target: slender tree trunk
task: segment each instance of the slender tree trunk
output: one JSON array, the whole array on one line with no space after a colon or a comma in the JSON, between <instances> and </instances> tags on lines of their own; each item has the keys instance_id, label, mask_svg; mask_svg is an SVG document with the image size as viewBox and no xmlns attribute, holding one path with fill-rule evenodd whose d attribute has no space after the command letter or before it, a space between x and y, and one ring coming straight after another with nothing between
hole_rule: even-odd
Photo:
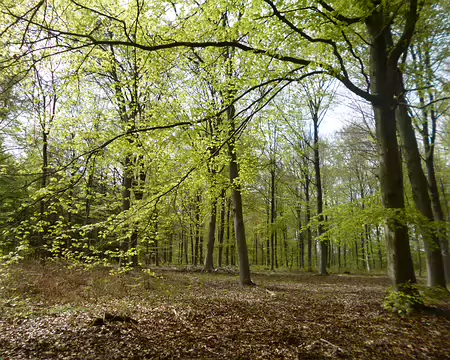
<instances>
[{"instance_id":1,"label":"slender tree trunk","mask_svg":"<svg viewBox=\"0 0 450 360\"><path fill-rule=\"evenodd\" d=\"M275 243L275 236L276 231L275 227L276 215L276 211L275 206L276 208L275 199L275 171L273 161L272 159L271 164L272 168L270 172L271 178L271 198L270 221L270 231L271 237L270 235L271 255L271 270L274 271L275 261L276 248Z\"/></svg>"},{"instance_id":2,"label":"slender tree trunk","mask_svg":"<svg viewBox=\"0 0 450 360\"><path fill-rule=\"evenodd\" d=\"M91 209L91 196L93 189L95 169L95 159L96 161L95 157L92 161L91 169L89 173L86 186L86 190L85 207L84 212L83 225L86 225L90 223ZM93 245L92 241L93 235L93 231L89 231L87 232L88 240L88 248L90 252Z\"/></svg>"},{"instance_id":3,"label":"slender tree trunk","mask_svg":"<svg viewBox=\"0 0 450 360\"><path fill-rule=\"evenodd\" d=\"M284 224L283 229L283 238L284 248L285 266L288 267L289 267L289 260L288 243L288 239L287 228L286 224Z\"/></svg>"},{"instance_id":4,"label":"slender tree trunk","mask_svg":"<svg viewBox=\"0 0 450 360\"><path fill-rule=\"evenodd\" d=\"M411 46L411 54L415 65L419 75L416 75L416 82L419 94L419 99L422 110L421 129L419 130L422 136L422 141L424 148L428 187L435 221L440 222L446 222L441 204L437 181L435 171L434 156L434 152L436 140L436 132L437 118L434 103L434 96L432 83L433 75L429 51L426 49L424 55L419 47L417 51ZM450 280L450 258L448 250L449 245L448 240L444 229L439 229L438 233L442 254L446 281ZM428 100L431 105L427 107L425 103L425 92L424 88L428 88ZM429 129L430 123L431 121L431 135ZM421 77L426 80L420 81ZM417 54L419 58L417 62Z\"/></svg>"},{"instance_id":5,"label":"slender tree trunk","mask_svg":"<svg viewBox=\"0 0 450 360\"><path fill-rule=\"evenodd\" d=\"M195 266L198 264L199 260L199 254L200 238L201 234L200 215L201 210L200 208L201 200L201 196L197 195L196 199L195 216L195 242L194 257L194 261L193 265Z\"/></svg>"},{"instance_id":6,"label":"slender tree trunk","mask_svg":"<svg viewBox=\"0 0 450 360\"><path fill-rule=\"evenodd\" d=\"M277 268L279 267L278 258L278 231L276 230L274 230L274 252L275 264L275 268Z\"/></svg>"},{"instance_id":7,"label":"slender tree trunk","mask_svg":"<svg viewBox=\"0 0 450 360\"><path fill-rule=\"evenodd\" d=\"M270 242L272 231L271 227L270 212L270 206L269 199L266 204L266 230L267 228L266 237L266 266L268 267L274 261L271 261L271 250L270 252L271 240Z\"/></svg>"},{"instance_id":8,"label":"slender tree trunk","mask_svg":"<svg viewBox=\"0 0 450 360\"><path fill-rule=\"evenodd\" d=\"M44 261L47 256L47 253L44 247L48 231L46 209L46 203L45 199L41 199L39 203L39 218L42 223L42 231L38 231L37 247L36 252L36 256L40 261ZM48 176L48 133L45 129L42 132L43 141L42 144L42 164L41 189L47 188Z\"/></svg>"},{"instance_id":9,"label":"slender tree trunk","mask_svg":"<svg viewBox=\"0 0 450 360\"><path fill-rule=\"evenodd\" d=\"M191 252L191 264L194 265L195 253L195 229L196 229L195 225L191 225L190 228L190 234Z\"/></svg>"},{"instance_id":10,"label":"slender tree trunk","mask_svg":"<svg viewBox=\"0 0 450 360\"><path fill-rule=\"evenodd\" d=\"M178 264L183 264L184 256L184 231L182 228L181 230L178 249Z\"/></svg>"},{"instance_id":11,"label":"slender tree trunk","mask_svg":"<svg viewBox=\"0 0 450 360\"><path fill-rule=\"evenodd\" d=\"M341 269L341 245L339 240L337 253L338 257L338 269Z\"/></svg>"},{"instance_id":12,"label":"slender tree trunk","mask_svg":"<svg viewBox=\"0 0 450 360\"><path fill-rule=\"evenodd\" d=\"M143 166L143 160L140 156L136 156L136 165L139 170L139 176L135 180L135 184L131 184L130 188L133 187L134 189L135 200L140 202L143 198L144 194L144 188L146 179L146 175ZM138 236L139 234L138 229L136 224L135 229L130 238L129 248L134 249L134 253L131 257L131 263L133 267L137 267L139 263L138 254ZM130 193L130 191L127 192Z\"/></svg>"},{"instance_id":13,"label":"slender tree trunk","mask_svg":"<svg viewBox=\"0 0 450 360\"><path fill-rule=\"evenodd\" d=\"M189 244L187 234L184 232L181 233L184 234L184 256L186 265L190 264L189 263L189 257L188 250Z\"/></svg>"},{"instance_id":14,"label":"slender tree trunk","mask_svg":"<svg viewBox=\"0 0 450 360\"><path fill-rule=\"evenodd\" d=\"M347 264L347 246L348 245L344 244L343 254L344 268L346 268Z\"/></svg>"},{"instance_id":15,"label":"slender tree trunk","mask_svg":"<svg viewBox=\"0 0 450 360\"><path fill-rule=\"evenodd\" d=\"M154 218L154 231L155 229L154 238L154 250L155 262L155 266L159 266L159 241L157 236L158 232L158 225L157 216L155 213Z\"/></svg>"},{"instance_id":16,"label":"slender tree trunk","mask_svg":"<svg viewBox=\"0 0 450 360\"><path fill-rule=\"evenodd\" d=\"M370 227L366 224L364 227L365 231L366 243L366 257L367 271L371 273L372 269L373 266L371 262L373 258L372 243L370 235Z\"/></svg>"},{"instance_id":17,"label":"slender tree trunk","mask_svg":"<svg viewBox=\"0 0 450 360\"><path fill-rule=\"evenodd\" d=\"M222 205L220 215L220 219L218 237L219 248L218 255L218 268L222 267L223 248L224 244L225 222L226 207L225 194L225 190L223 190L221 195Z\"/></svg>"},{"instance_id":18,"label":"slender tree trunk","mask_svg":"<svg viewBox=\"0 0 450 360\"><path fill-rule=\"evenodd\" d=\"M404 91L402 76L398 71L398 85L397 92L399 103L397 108L398 126L400 136L404 150L404 155L408 170L408 174L412 189L414 202L416 207L424 216L428 220L430 225L434 222L434 218L432 210L430 197L428 191L428 183L422 168L420 155L416 138L411 119L408 113ZM424 226L421 230L424 240L424 244L427 260L428 286L439 286L446 287L446 283L441 251L438 238L435 232L429 230L429 226Z\"/></svg>"},{"instance_id":19,"label":"slender tree trunk","mask_svg":"<svg viewBox=\"0 0 450 360\"><path fill-rule=\"evenodd\" d=\"M301 209L300 205L297 205L297 210L296 208L297 216L297 239L299 246L299 264L298 264L301 269L304 269L305 265L305 256L304 252L305 248L304 240L304 236L302 232L301 210Z\"/></svg>"},{"instance_id":20,"label":"slender tree trunk","mask_svg":"<svg viewBox=\"0 0 450 360\"><path fill-rule=\"evenodd\" d=\"M308 267L308 272L312 272L312 254L313 248L311 228L309 227L311 218L311 216L310 191L309 193L310 183L309 174L306 174L305 179L304 189L306 208L305 221L306 221L305 225L307 226L306 234L307 238L307 245L308 251L307 255ZM306 160L304 165L308 166L306 162Z\"/></svg>"},{"instance_id":21,"label":"slender tree trunk","mask_svg":"<svg viewBox=\"0 0 450 360\"><path fill-rule=\"evenodd\" d=\"M234 122L235 110L234 105L230 105L227 110L227 117L230 127L231 136L228 142L228 147L230 159L229 172L230 170L230 180L232 187L232 198L234 217L235 232L238 251L240 276L240 281L241 285L253 285L250 273L250 266L248 256L248 252L246 240L243 214L242 203L242 199L239 182L238 184L239 177L239 173L237 161L237 156L235 146L235 140L234 133L235 129Z\"/></svg>"},{"instance_id":22,"label":"slender tree trunk","mask_svg":"<svg viewBox=\"0 0 450 360\"><path fill-rule=\"evenodd\" d=\"M319 237L324 234L323 221L323 198L321 174L320 164L319 147L319 126L318 109L314 108L313 114L314 142L314 163L315 175L316 197L317 204L318 226L318 235ZM327 275L328 249L329 244L327 240L321 239L320 242L320 275Z\"/></svg>"},{"instance_id":23,"label":"slender tree trunk","mask_svg":"<svg viewBox=\"0 0 450 360\"><path fill-rule=\"evenodd\" d=\"M205 262L204 271L211 272L214 270L214 257L213 259L214 251L214 246L215 236L217 217L217 198L213 202L211 209L209 228L208 236L207 249L207 254Z\"/></svg>"},{"instance_id":24,"label":"slender tree trunk","mask_svg":"<svg viewBox=\"0 0 450 360\"><path fill-rule=\"evenodd\" d=\"M227 201L227 213L226 217L227 221L226 230L227 228L226 235L226 245L225 249L226 249L225 253L226 265L229 266L230 264L230 225L231 205L231 201Z\"/></svg>"},{"instance_id":25,"label":"slender tree trunk","mask_svg":"<svg viewBox=\"0 0 450 360\"><path fill-rule=\"evenodd\" d=\"M254 253L253 251L254 257L254 264L257 265L258 265L258 237L259 236L255 235L254 246Z\"/></svg>"},{"instance_id":26,"label":"slender tree trunk","mask_svg":"<svg viewBox=\"0 0 450 360\"><path fill-rule=\"evenodd\" d=\"M378 250L378 255L380 266L380 270L384 269L383 268L383 258L381 246L380 234L380 230L378 224L376 227L376 235Z\"/></svg>"},{"instance_id":27,"label":"slender tree trunk","mask_svg":"<svg viewBox=\"0 0 450 360\"><path fill-rule=\"evenodd\" d=\"M128 211L130 208L131 200L130 198L131 194L132 180L133 182L132 173L132 165L131 161L130 156L126 155L125 158L123 171L122 188L122 212ZM129 247L129 240L121 242L121 249L124 254L128 251ZM121 265L123 265L123 261L126 259L121 257L123 257L122 255L119 260Z\"/></svg>"},{"instance_id":28,"label":"slender tree trunk","mask_svg":"<svg viewBox=\"0 0 450 360\"><path fill-rule=\"evenodd\" d=\"M361 247L362 261L362 265L364 269L367 269L366 252L366 232L364 231L361 235ZM364 202L364 190L362 182L358 175L358 179L360 183L359 185L360 187L360 196L362 203L362 209L363 211L365 207Z\"/></svg>"}]
</instances>

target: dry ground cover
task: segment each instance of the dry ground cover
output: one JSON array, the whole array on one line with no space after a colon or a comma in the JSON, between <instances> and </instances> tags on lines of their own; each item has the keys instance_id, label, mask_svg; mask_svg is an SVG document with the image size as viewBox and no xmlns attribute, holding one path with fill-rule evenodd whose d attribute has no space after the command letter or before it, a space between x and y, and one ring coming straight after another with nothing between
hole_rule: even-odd
<instances>
[{"instance_id":1,"label":"dry ground cover","mask_svg":"<svg viewBox=\"0 0 450 360\"><path fill-rule=\"evenodd\" d=\"M2 275L0 295L0 359L7 359L285 359L450 359L450 320L448 316L449 302L436 303L443 311L433 311L405 318L386 313L380 305L388 284L386 277L352 276L337 276L321 277L310 274L254 274L254 281L259 285L251 288L240 288L236 274L208 274L164 270L156 270L156 277L138 271L124 275L110 275L107 269L90 270L68 269L58 266L21 265Z\"/></svg>"}]
</instances>

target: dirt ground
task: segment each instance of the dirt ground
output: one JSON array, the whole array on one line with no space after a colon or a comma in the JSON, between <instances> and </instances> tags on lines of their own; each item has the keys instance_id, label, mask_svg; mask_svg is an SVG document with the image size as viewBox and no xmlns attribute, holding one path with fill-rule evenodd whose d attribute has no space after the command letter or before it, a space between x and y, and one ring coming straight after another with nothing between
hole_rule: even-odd
<instances>
[{"instance_id":1,"label":"dirt ground","mask_svg":"<svg viewBox=\"0 0 450 360\"><path fill-rule=\"evenodd\" d=\"M405 318L385 312L380 304L389 285L387 278L383 276L333 275L326 277L301 273L254 274L255 287L243 288L238 285L238 276L233 273L208 274L154 269L155 273L136 272L119 275L110 275L107 269L89 270L69 269L53 265L44 267L25 265L10 270L2 275L0 287L0 359L264 359L450 359L450 303L448 299L431 304L439 308Z\"/></svg>"}]
</instances>

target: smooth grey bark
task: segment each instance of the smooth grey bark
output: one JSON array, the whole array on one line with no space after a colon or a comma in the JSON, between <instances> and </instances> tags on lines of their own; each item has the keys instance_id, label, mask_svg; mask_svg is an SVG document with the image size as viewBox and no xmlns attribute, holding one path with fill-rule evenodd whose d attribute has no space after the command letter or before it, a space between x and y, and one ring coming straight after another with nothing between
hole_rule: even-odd
<instances>
[{"instance_id":1,"label":"smooth grey bark","mask_svg":"<svg viewBox=\"0 0 450 360\"><path fill-rule=\"evenodd\" d=\"M404 89L402 75L399 70L397 85L397 94L399 101L397 108L398 128L404 151L403 152L407 165L408 175L411 185L416 208L422 213L429 223L421 227L421 232L424 240L424 244L427 260L427 266L428 286L439 286L446 287L446 283L443 263L439 240L437 234L433 231L429 227L434 221L430 197L428 191L428 184L421 163L421 159L415 134L411 118L408 113L407 105L407 101L404 95Z\"/></svg>"},{"instance_id":2,"label":"smooth grey bark","mask_svg":"<svg viewBox=\"0 0 450 360\"><path fill-rule=\"evenodd\" d=\"M235 128L234 124L235 108L233 104L227 107L227 118L230 128L230 138L228 142L228 148L230 160L229 169L230 181L232 188L232 200L233 208L234 226L239 259L240 281L241 285L254 285L251 279L249 259L248 258L248 250L246 240L244 221L243 214L242 199L239 182L239 172L235 147L235 135L234 137Z\"/></svg>"},{"instance_id":3,"label":"smooth grey bark","mask_svg":"<svg viewBox=\"0 0 450 360\"><path fill-rule=\"evenodd\" d=\"M366 25L369 33L371 45L370 50L371 93L379 98L372 102L375 118L380 166L379 175L383 206L387 210L385 232L387 253L388 275L394 286L410 282L416 283L412 260L407 226L404 212L405 208L402 166L396 134L395 95L397 76L397 64L399 55L389 52L393 47L391 30L383 6L379 6L366 20Z\"/></svg>"}]
</instances>

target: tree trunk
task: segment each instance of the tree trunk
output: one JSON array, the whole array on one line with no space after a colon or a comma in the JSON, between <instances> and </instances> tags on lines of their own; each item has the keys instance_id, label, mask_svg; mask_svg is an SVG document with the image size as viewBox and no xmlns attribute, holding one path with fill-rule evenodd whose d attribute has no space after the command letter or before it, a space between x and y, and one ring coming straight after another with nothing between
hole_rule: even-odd
<instances>
[{"instance_id":1,"label":"tree trunk","mask_svg":"<svg viewBox=\"0 0 450 360\"><path fill-rule=\"evenodd\" d=\"M205 261L204 271L211 272L214 270L214 261L213 257L214 253L214 246L217 217L217 198L213 202L211 210L209 227L207 247L207 253Z\"/></svg>"},{"instance_id":2,"label":"tree trunk","mask_svg":"<svg viewBox=\"0 0 450 360\"><path fill-rule=\"evenodd\" d=\"M234 135L235 129L234 122L235 110L234 105L230 105L227 110L227 118L230 125L230 138L228 142L228 146L230 161L229 169L230 173L230 180L232 187L232 197L235 233L238 251L240 276L240 281L241 285L253 285L250 274L250 268L248 256L248 252L246 240L242 204L242 200L239 182L239 173L237 161L237 157L235 147L235 139Z\"/></svg>"},{"instance_id":3,"label":"tree trunk","mask_svg":"<svg viewBox=\"0 0 450 360\"><path fill-rule=\"evenodd\" d=\"M320 160L319 151L319 135L318 131L319 126L318 109L314 108L313 116L314 138L314 162L315 176L316 194L318 222L318 235L319 237L324 234L323 221L323 196L321 178ZM320 241L320 275L327 275L328 249L328 240L322 239Z\"/></svg>"},{"instance_id":4,"label":"tree trunk","mask_svg":"<svg viewBox=\"0 0 450 360\"><path fill-rule=\"evenodd\" d=\"M218 254L218 268L222 267L223 248L224 244L225 222L226 205L225 196L225 190L223 190L221 195L222 205L220 215L220 220L218 236L219 249Z\"/></svg>"},{"instance_id":5,"label":"tree trunk","mask_svg":"<svg viewBox=\"0 0 450 360\"><path fill-rule=\"evenodd\" d=\"M437 235L429 227L434 221L427 181L421 165L421 160L417 142L411 119L408 113L404 91L402 76L400 72L398 74L397 93L399 101L397 108L398 127L400 136L404 150L404 155L408 170L408 174L412 189L414 202L416 207L424 216L430 222L421 228L421 232L424 239L424 244L427 260L428 286L439 286L446 287L445 276L441 252Z\"/></svg>"},{"instance_id":6,"label":"tree trunk","mask_svg":"<svg viewBox=\"0 0 450 360\"><path fill-rule=\"evenodd\" d=\"M414 62L418 67L419 73L425 77L426 81L423 82L417 81L417 86L419 89L419 99L422 110L421 128L420 132L422 136L422 142L424 147L425 157L425 161L427 172L427 177L434 218L436 222L446 222L441 204L435 171L434 160L434 152L436 141L437 116L433 102L435 100L432 87L432 80L433 76L429 51L427 49L424 55L418 49L419 61L417 65L416 56L413 48L411 52ZM446 279L450 281L450 257L448 254L448 239L446 238L445 229L439 229L438 236L440 242ZM425 106L425 90L422 90L423 86L427 88L428 96L428 101L432 104L428 107ZM431 135L429 129L429 117L431 122Z\"/></svg>"},{"instance_id":7,"label":"tree trunk","mask_svg":"<svg viewBox=\"0 0 450 360\"><path fill-rule=\"evenodd\" d=\"M226 242L225 253L226 265L229 266L230 264L230 225L231 205L231 201L227 201L227 206L226 225Z\"/></svg>"},{"instance_id":8,"label":"tree trunk","mask_svg":"<svg viewBox=\"0 0 450 360\"><path fill-rule=\"evenodd\" d=\"M202 231L200 223L200 214L201 210L200 208L201 200L201 196L197 195L196 199L195 216L195 243L194 256L194 260L193 264L194 266L198 264L199 260L199 251L201 232Z\"/></svg>"},{"instance_id":9,"label":"tree trunk","mask_svg":"<svg viewBox=\"0 0 450 360\"><path fill-rule=\"evenodd\" d=\"M288 239L287 228L286 224L284 224L283 229L283 237L284 249L285 265L288 269L289 265L289 258L288 243Z\"/></svg>"},{"instance_id":10,"label":"tree trunk","mask_svg":"<svg viewBox=\"0 0 450 360\"><path fill-rule=\"evenodd\" d=\"M301 207L298 203L296 211L297 215L297 238L299 249L298 248L299 254L299 264L298 264L301 269L304 269L305 262L304 249L305 251L304 237L302 232L301 211Z\"/></svg>"},{"instance_id":11,"label":"tree trunk","mask_svg":"<svg viewBox=\"0 0 450 360\"><path fill-rule=\"evenodd\" d=\"M135 184L131 184L130 188L133 187L134 189L135 200L138 201L142 200L144 195L144 188L146 179L146 175L143 166L143 158L139 156L136 156L136 165L139 170L139 176L134 180ZM131 263L133 267L137 267L139 265L138 260L138 236L139 234L138 229L136 224L135 229L133 233L130 238L129 248L134 249L134 253L131 257Z\"/></svg>"},{"instance_id":12,"label":"tree trunk","mask_svg":"<svg viewBox=\"0 0 450 360\"><path fill-rule=\"evenodd\" d=\"M388 51L392 46L390 27L385 25L384 15L382 10L376 10L365 20L371 39L370 57L371 69L371 93L378 96L378 101L372 103L375 116L377 141L379 154L380 168L379 176L383 205L386 210L386 225L385 229L388 269L388 275L394 286L410 282L416 282L411 255L407 226L405 222L405 213L403 179L402 167L396 135L396 124L394 95L397 75L397 63L392 64L388 56Z\"/></svg>"},{"instance_id":13,"label":"tree trunk","mask_svg":"<svg viewBox=\"0 0 450 360\"><path fill-rule=\"evenodd\" d=\"M305 206L305 226L307 227L306 231L307 243L307 254L308 272L312 272L312 248L313 246L312 241L312 237L311 228L309 227L310 223L311 215L310 192L310 180L308 164L308 160L305 158L303 159L304 175L305 179L304 184Z\"/></svg>"},{"instance_id":14,"label":"tree trunk","mask_svg":"<svg viewBox=\"0 0 450 360\"><path fill-rule=\"evenodd\" d=\"M181 237L184 238L184 256L186 265L190 264L189 263L189 259L188 248L189 246L188 237L187 237L185 232L183 232L181 233L186 235Z\"/></svg>"},{"instance_id":15,"label":"tree trunk","mask_svg":"<svg viewBox=\"0 0 450 360\"><path fill-rule=\"evenodd\" d=\"M276 255L275 246L275 234L276 230L275 229L276 213L275 194L275 171L273 161L272 159L271 164L272 168L270 172L271 178L271 197L270 220L270 230L271 260L271 270L274 271L275 261L275 253Z\"/></svg>"},{"instance_id":16,"label":"tree trunk","mask_svg":"<svg viewBox=\"0 0 450 360\"><path fill-rule=\"evenodd\" d=\"M42 223L42 231L38 232L37 246L36 251L36 256L40 261L44 261L47 256L47 252L44 247L48 231L46 211L46 203L45 199L41 199L39 203L39 218ZM42 132L43 141L42 144L42 164L41 189L47 188L48 176L48 133L45 129Z\"/></svg>"}]
</instances>

